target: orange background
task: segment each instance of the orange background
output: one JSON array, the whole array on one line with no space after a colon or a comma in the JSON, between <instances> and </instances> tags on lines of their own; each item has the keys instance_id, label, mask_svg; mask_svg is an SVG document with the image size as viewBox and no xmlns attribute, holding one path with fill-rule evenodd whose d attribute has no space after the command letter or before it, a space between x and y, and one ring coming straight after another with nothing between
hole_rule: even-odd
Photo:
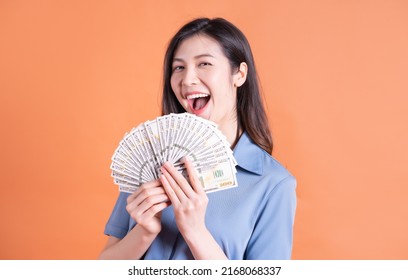
<instances>
[{"instance_id":1,"label":"orange background","mask_svg":"<svg viewBox=\"0 0 408 280\"><path fill-rule=\"evenodd\" d=\"M237 25L247 36L252 45L262 84L275 142L274 156L296 176L298 201L293 259L408 259L408 125L408 2L404 0L306 1L263 0L199 1L184 0L138 1L34 1L2 0L0 4L0 116L1 124L0 259L95 259L106 241L103 230L119 191L110 178L110 157L126 131L143 121L159 115L162 61L168 40L181 25L195 17L225 17Z\"/></svg>"}]
</instances>

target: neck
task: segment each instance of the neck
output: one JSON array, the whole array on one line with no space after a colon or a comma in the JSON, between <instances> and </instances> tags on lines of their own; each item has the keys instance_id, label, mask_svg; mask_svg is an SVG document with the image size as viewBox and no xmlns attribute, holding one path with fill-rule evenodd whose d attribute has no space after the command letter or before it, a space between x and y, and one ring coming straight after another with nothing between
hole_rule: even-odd
<instances>
[{"instance_id":1,"label":"neck","mask_svg":"<svg viewBox=\"0 0 408 280\"><path fill-rule=\"evenodd\" d=\"M230 144L231 149L233 149L235 146L239 138L242 133L242 129L239 126L236 120L234 122L230 123L227 125L219 125L219 127L218 127L221 131L226 137L227 140Z\"/></svg>"}]
</instances>

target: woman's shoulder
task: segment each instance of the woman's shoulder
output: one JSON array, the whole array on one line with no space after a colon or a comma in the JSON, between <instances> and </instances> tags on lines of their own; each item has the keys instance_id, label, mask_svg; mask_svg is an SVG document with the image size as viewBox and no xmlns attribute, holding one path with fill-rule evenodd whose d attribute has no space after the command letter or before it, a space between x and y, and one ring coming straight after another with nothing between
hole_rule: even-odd
<instances>
[{"instance_id":1,"label":"woman's shoulder","mask_svg":"<svg viewBox=\"0 0 408 280\"><path fill-rule=\"evenodd\" d=\"M289 184L295 186L296 186L296 179L294 175L279 161L273 156L266 152L267 151L262 150L263 172L263 176L267 177L268 179L272 180L278 184L282 183Z\"/></svg>"},{"instance_id":2,"label":"woman's shoulder","mask_svg":"<svg viewBox=\"0 0 408 280\"><path fill-rule=\"evenodd\" d=\"M278 160L253 142L251 138L245 133L241 137L234 151L234 155L237 161L238 166L254 175L265 177L261 180L265 179L270 180L270 183L274 183L276 184L283 180L286 180L292 182L296 182L295 178L286 167L281 164Z\"/></svg>"}]
</instances>

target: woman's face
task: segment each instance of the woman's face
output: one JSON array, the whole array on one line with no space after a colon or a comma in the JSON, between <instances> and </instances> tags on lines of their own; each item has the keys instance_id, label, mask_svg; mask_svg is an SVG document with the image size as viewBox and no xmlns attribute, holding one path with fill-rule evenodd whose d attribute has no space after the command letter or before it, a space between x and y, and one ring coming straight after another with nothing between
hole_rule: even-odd
<instances>
[{"instance_id":1,"label":"woman's face","mask_svg":"<svg viewBox=\"0 0 408 280\"><path fill-rule=\"evenodd\" d=\"M238 80L241 75L239 72L232 74L230 63L224 54L219 43L210 37L203 35L195 35L181 42L175 52L172 65L171 86L179 102L187 112L191 113L209 120L213 121L219 125L221 129L236 123L236 99Z\"/></svg>"}]
</instances>

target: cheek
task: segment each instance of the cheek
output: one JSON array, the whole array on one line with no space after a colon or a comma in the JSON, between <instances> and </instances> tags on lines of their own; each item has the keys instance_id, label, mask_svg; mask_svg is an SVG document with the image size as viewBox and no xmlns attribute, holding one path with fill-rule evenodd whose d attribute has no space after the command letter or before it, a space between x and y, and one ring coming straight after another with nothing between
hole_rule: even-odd
<instances>
[{"instance_id":1,"label":"cheek","mask_svg":"<svg viewBox=\"0 0 408 280\"><path fill-rule=\"evenodd\" d=\"M229 89L233 88L234 83L233 76L229 74L229 69L227 69L223 71L219 71L215 73L212 73L212 75L208 75L206 78L207 81L213 85L216 85L217 88L222 87L225 91L225 89Z\"/></svg>"},{"instance_id":2,"label":"cheek","mask_svg":"<svg viewBox=\"0 0 408 280\"><path fill-rule=\"evenodd\" d=\"M173 90L174 92L175 86L175 80L173 76L170 78L170 83L171 87Z\"/></svg>"},{"instance_id":3,"label":"cheek","mask_svg":"<svg viewBox=\"0 0 408 280\"><path fill-rule=\"evenodd\" d=\"M178 87L178 83L176 79L175 78L171 78L170 82L171 88L175 95L177 99L180 104L183 104L182 101L183 100L181 96L180 88Z\"/></svg>"},{"instance_id":4,"label":"cheek","mask_svg":"<svg viewBox=\"0 0 408 280\"><path fill-rule=\"evenodd\" d=\"M175 78L172 77L170 81L170 84L171 88L176 95L178 98L179 96L179 91L180 91L177 85L178 85L178 84Z\"/></svg>"}]
</instances>

